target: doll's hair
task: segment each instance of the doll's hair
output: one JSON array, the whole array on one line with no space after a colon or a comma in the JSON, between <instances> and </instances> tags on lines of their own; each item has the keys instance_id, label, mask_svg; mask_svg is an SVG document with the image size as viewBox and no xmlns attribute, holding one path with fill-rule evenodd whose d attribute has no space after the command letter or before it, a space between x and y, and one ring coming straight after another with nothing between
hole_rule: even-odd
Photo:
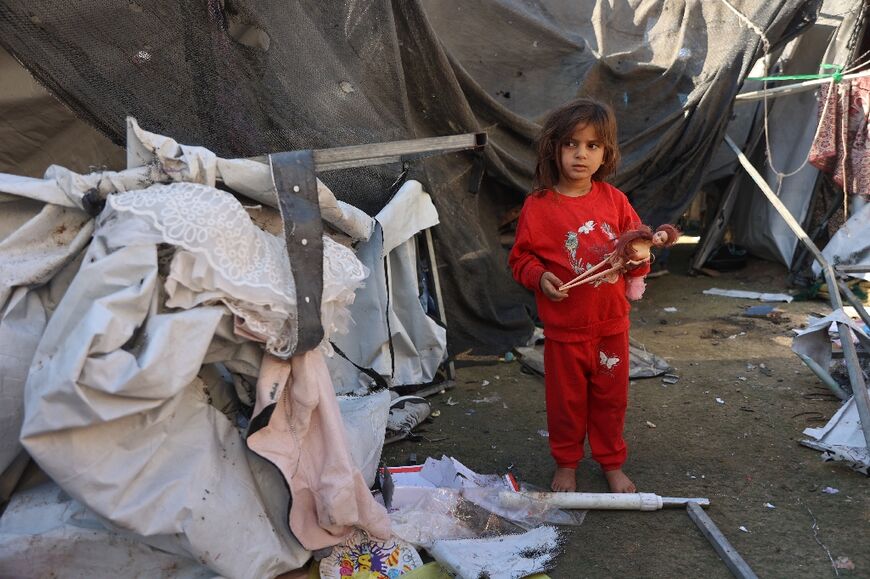
<instances>
[{"instance_id":1,"label":"doll's hair","mask_svg":"<svg viewBox=\"0 0 870 579\"><path fill-rule=\"evenodd\" d=\"M668 224L664 224L660 226L654 231L649 227L643 224L635 224L629 229L619 235L615 248L616 255L622 256L625 249L632 242L638 239L644 239L652 242L654 233L665 232L667 236L667 239L663 246L668 247L672 246L679 238L681 233L675 226Z\"/></svg>"},{"instance_id":2,"label":"doll's hair","mask_svg":"<svg viewBox=\"0 0 870 579\"><path fill-rule=\"evenodd\" d=\"M652 240L653 232L650 227L643 224L636 224L631 226L631 228L621 233L617 239L615 250L616 255L623 256L626 247L630 245L634 241L638 239Z\"/></svg>"},{"instance_id":3,"label":"doll's hair","mask_svg":"<svg viewBox=\"0 0 870 579\"><path fill-rule=\"evenodd\" d=\"M560 157L561 147L571 136L578 125L582 126L591 125L595 130L604 148L604 159L602 164L592 176L593 180L603 180L614 172L620 160L620 156L618 144L616 119L610 106L588 98L580 98L566 104L552 112L544 122L537 143L537 161L533 185L533 193L541 192L555 187L560 177Z\"/></svg>"}]
</instances>

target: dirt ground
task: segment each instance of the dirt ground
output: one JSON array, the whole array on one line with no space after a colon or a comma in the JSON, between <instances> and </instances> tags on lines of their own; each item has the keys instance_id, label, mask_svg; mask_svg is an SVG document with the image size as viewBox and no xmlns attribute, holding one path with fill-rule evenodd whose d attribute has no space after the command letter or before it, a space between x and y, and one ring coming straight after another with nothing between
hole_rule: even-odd
<instances>
[{"instance_id":1,"label":"dirt ground","mask_svg":"<svg viewBox=\"0 0 870 579\"><path fill-rule=\"evenodd\" d=\"M715 278L686 276L692 245L678 245L670 255L670 275L650 280L645 298L632 310L632 336L674 366L680 380L666 386L659 377L632 381L625 431L630 455L625 469L642 491L677 497L709 497L708 514L759 577L870 577L870 486L867 478L840 464L821 462L820 453L799 445L804 428L821 426L840 404L790 350L792 330L804 324L808 313L830 313L827 301L807 301L776 305L784 311L779 322L740 316L745 308L760 302L702 295L702 290L715 287L774 292L788 291L785 267L753 259L747 268ZM523 372L517 361L460 366L455 389L429 399L440 415L418 428L419 439L388 445L383 454L387 465L408 464L412 453L421 464L427 456L451 455L479 473L503 473L511 469L520 479L546 488L553 469L547 448L543 379ZM589 512L582 526L570 528L566 546L550 576L554 578L655 577L704 576L710 579L732 576L682 509L651 512ZM599 469L588 458L578 470L578 490L606 492L607 488ZM834 569L831 558L854 564L854 569ZM827 486L840 490L835 495L822 492ZM460 404L447 405L448 396Z\"/></svg>"}]
</instances>

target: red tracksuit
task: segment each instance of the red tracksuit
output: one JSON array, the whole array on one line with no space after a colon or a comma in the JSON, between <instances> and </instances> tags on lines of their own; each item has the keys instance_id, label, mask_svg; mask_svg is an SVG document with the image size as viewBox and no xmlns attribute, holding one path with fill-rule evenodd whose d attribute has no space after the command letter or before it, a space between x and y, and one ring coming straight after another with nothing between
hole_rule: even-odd
<instances>
[{"instance_id":1,"label":"red tracksuit","mask_svg":"<svg viewBox=\"0 0 870 579\"><path fill-rule=\"evenodd\" d=\"M572 288L562 302L552 302L540 290L540 278L547 270L565 282L599 262L612 251L618 234L639 224L640 220L623 193L607 183L594 182L590 193L580 197L567 197L551 190L529 196L520 214L515 243L508 260L514 277L522 285L535 292L539 316L544 324L546 404L551 453L559 467L576 468L583 456L583 445L587 434L594 459L607 471L621 468L627 455L623 434L627 397L629 366L628 354L629 304L625 294L625 280L621 274L612 284L601 280ZM628 276L642 276L649 272L648 264L628 272Z\"/></svg>"}]
</instances>

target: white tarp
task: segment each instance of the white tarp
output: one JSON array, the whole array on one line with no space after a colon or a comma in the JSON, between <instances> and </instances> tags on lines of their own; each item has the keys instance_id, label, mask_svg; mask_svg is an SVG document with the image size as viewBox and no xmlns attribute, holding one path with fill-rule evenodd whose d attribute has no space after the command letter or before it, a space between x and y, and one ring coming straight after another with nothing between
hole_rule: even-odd
<instances>
[{"instance_id":1,"label":"white tarp","mask_svg":"<svg viewBox=\"0 0 870 579\"><path fill-rule=\"evenodd\" d=\"M337 337L335 342L354 363L391 377L393 385L420 384L432 381L439 366L446 357L446 330L427 315L420 301L415 234L438 223L438 215L429 195L424 192L420 183L412 180L405 183L390 202L376 217L375 231L369 240L357 246L357 255L371 271L365 287L357 291L357 298L349 308L354 324L348 333ZM369 379L337 356L328 361L336 391L352 392Z\"/></svg>"},{"instance_id":2,"label":"white tarp","mask_svg":"<svg viewBox=\"0 0 870 579\"><path fill-rule=\"evenodd\" d=\"M297 568L309 557L289 533L283 520L287 495L277 474L268 468L252 469L242 436L229 419L208 403L209 396L197 374L210 351L215 333L231 339L231 320L223 307L202 307L187 311L162 312L156 244L132 244L123 230L108 228L99 231L87 252L82 267L50 320L35 355L26 386L22 443L43 469L69 494L114 524L194 557L215 571L231 577L264 577ZM232 349L223 348L216 362L234 358ZM245 558L229 556L235 552L246 552Z\"/></svg>"},{"instance_id":3,"label":"white tarp","mask_svg":"<svg viewBox=\"0 0 870 579\"><path fill-rule=\"evenodd\" d=\"M847 221L834 235L825 247L822 254L828 262L835 265L842 264L861 264L870 266L870 203L867 203L856 213L850 217ZM870 272L857 273L849 273L849 275L870 281ZM818 263L813 262L813 271L817 276L821 275L821 268Z\"/></svg>"},{"instance_id":4,"label":"white tarp","mask_svg":"<svg viewBox=\"0 0 870 579\"><path fill-rule=\"evenodd\" d=\"M0 571L4 577L28 578L61 576L67 579L86 579L117 577L128 579L207 579L215 577L215 573L190 558L156 548L142 542L137 536L108 528L103 521L53 483L49 483L17 494L10 502L0 519Z\"/></svg>"}]
</instances>

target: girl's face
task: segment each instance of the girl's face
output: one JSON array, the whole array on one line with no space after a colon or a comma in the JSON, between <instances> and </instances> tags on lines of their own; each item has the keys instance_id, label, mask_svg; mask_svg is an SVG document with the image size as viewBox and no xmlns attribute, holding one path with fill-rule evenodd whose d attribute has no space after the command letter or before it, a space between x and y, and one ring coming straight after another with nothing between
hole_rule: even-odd
<instances>
[{"instance_id":1,"label":"girl's face","mask_svg":"<svg viewBox=\"0 0 870 579\"><path fill-rule=\"evenodd\" d=\"M582 125L578 124L569 138L561 144L559 157L560 181L561 186L588 188L591 184L592 177L604 162L605 149L594 127L588 124Z\"/></svg>"}]
</instances>

